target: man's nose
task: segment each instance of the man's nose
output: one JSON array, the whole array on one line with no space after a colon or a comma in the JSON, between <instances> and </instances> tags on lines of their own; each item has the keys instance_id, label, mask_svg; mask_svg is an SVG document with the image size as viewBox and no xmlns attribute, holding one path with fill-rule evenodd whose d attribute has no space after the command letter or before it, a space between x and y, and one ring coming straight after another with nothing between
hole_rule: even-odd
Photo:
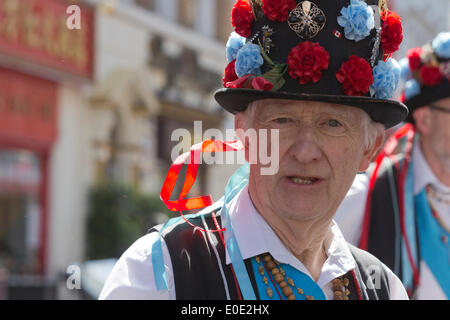
<instances>
[{"instance_id":1,"label":"man's nose","mask_svg":"<svg viewBox=\"0 0 450 320\"><path fill-rule=\"evenodd\" d=\"M301 163L307 163L317 161L321 159L323 155L322 151L317 142L313 127L307 127L305 126L300 129L297 137L295 142L291 146L289 150L289 154L294 158Z\"/></svg>"}]
</instances>

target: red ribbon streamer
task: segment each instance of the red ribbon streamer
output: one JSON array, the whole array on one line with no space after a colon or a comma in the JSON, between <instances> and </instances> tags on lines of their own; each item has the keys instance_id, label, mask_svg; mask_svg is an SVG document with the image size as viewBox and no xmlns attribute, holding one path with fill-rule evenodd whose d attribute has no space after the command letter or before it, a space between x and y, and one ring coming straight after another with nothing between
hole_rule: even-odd
<instances>
[{"instance_id":1,"label":"red ribbon streamer","mask_svg":"<svg viewBox=\"0 0 450 320\"><path fill-rule=\"evenodd\" d=\"M183 215L181 211L200 209L210 206L213 203L211 195L204 196L187 199L185 198L194 184L197 176L201 153L208 152L219 152L238 151L243 150L242 144L238 141L228 141L214 140L208 139L191 147L190 151L181 155L174 161L169 170L160 193L160 198L169 210L174 211L179 211L185 221L192 225ZM173 191L181 169L189 156L189 161L187 164L187 173L178 200L170 200ZM201 229L199 230L206 231Z\"/></svg>"}]
</instances>

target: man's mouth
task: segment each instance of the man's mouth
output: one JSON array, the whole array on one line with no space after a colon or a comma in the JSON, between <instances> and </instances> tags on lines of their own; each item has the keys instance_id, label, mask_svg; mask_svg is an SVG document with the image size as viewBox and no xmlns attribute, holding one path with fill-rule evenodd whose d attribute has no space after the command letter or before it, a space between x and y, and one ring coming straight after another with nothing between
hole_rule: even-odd
<instances>
[{"instance_id":1,"label":"man's mouth","mask_svg":"<svg viewBox=\"0 0 450 320\"><path fill-rule=\"evenodd\" d=\"M319 178L311 177L306 177L292 176L288 176L289 180L294 183L300 185L311 185L321 180Z\"/></svg>"}]
</instances>

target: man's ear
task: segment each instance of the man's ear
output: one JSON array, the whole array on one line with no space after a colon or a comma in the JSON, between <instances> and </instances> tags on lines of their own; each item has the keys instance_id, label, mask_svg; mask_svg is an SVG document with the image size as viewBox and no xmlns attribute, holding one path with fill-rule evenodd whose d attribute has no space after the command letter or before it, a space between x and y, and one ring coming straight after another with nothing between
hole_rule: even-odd
<instances>
[{"instance_id":1,"label":"man's ear","mask_svg":"<svg viewBox=\"0 0 450 320\"><path fill-rule=\"evenodd\" d=\"M249 161L249 142L244 133L247 130L246 119L244 119L245 116L241 111L234 116L234 121L235 131L236 135L241 142L244 147L245 155L245 159L248 163Z\"/></svg>"},{"instance_id":2,"label":"man's ear","mask_svg":"<svg viewBox=\"0 0 450 320\"><path fill-rule=\"evenodd\" d=\"M417 130L422 136L427 136L432 130L432 125L431 112L430 108L426 107L422 107L414 111L413 116Z\"/></svg>"},{"instance_id":3,"label":"man's ear","mask_svg":"<svg viewBox=\"0 0 450 320\"><path fill-rule=\"evenodd\" d=\"M367 170L370 164L383 146L385 138L385 130L381 126L377 126L377 136L374 142L369 146L367 148L363 154L358 170L359 172L363 172Z\"/></svg>"}]
</instances>

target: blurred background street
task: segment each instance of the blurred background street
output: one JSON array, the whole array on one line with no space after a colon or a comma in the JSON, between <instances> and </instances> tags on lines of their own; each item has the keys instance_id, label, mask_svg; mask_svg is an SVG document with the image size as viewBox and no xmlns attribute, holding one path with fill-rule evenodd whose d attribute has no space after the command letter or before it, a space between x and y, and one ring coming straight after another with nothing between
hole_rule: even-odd
<instances>
[{"instance_id":1,"label":"blurred background street","mask_svg":"<svg viewBox=\"0 0 450 320\"><path fill-rule=\"evenodd\" d=\"M170 164L172 148L179 142L171 140L171 133L178 128L185 128L193 133L194 121L202 121L203 131L209 128L227 129L233 127L233 118L219 107L213 98L214 91L222 86L223 71L226 65L225 45L231 31L230 13L235 0L0 0L0 299L97 299L104 282L117 258L152 226L163 222L175 213L169 213L159 198L159 192ZM438 32L450 30L450 0L390 0L388 6L402 17L404 32L404 43L394 57L398 60L405 55L407 50L431 40ZM202 165L191 196L211 194L215 201L221 197L228 178L237 167L232 165ZM66 9L71 5L80 6L81 28L70 30L66 24L68 16ZM200 141L182 141L187 147Z\"/></svg>"}]
</instances>

